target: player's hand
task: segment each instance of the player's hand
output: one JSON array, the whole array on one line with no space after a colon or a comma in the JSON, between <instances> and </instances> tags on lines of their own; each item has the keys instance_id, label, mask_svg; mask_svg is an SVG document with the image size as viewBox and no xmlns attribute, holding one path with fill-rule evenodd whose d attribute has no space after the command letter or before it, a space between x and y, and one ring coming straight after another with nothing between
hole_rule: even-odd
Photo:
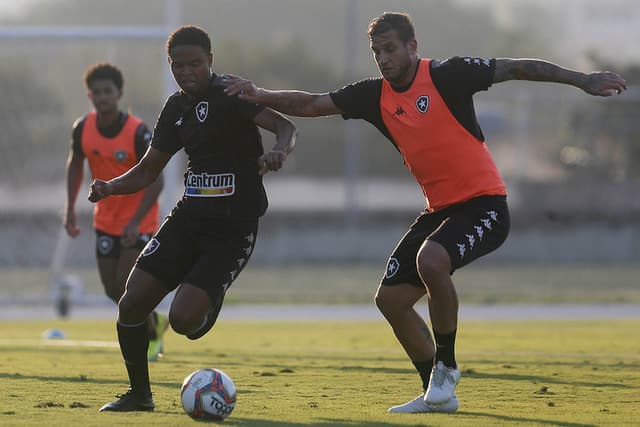
<instances>
[{"instance_id":1,"label":"player's hand","mask_svg":"<svg viewBox=\"0 0 640 427\"><path fill-rule=\"evenodd\" d=\"M230 74L225 74L222 78L226 86L224 90L227 95L232 96L236 96L240 99L252 103L259 103L260 89L249 80Z\"/></svg>"},{"instance_id":2,"label":"player's hand","mask_svg":"<svg viewBox=\"0 0 640 427\"><path fill-rule=\"evenodd\" d=\"M80 228L76 224L76 216L75 211L67 211L64 216L63 225L68 235L73 238L77 237L81 232Z\"/></svg>"},{"instance_id":3,"label":"player's hand","mask_svg":"<svg viewBox=\"0 0 640 427\"><path fill-rule=\"evenodd\" d=\"M139 225L137 221L132 221L124 227L121 237L121 244L126 247L134 247L138 239L139 233L139 228L138 230Z\"/></svg>"},{"instance_id":4,"label":"player's hand","mask_svg":"<svg viewBox=\"0 0 640 427\"><path fill-rule=\"evenodd\" d=\"M287 154L283 151L276 150L272 150L262 155L258 159L259 174L264 175L270 171L276 171L282 168L283 165L287 158Z\"/></svg>"},{"instance_id":5,"label":"player's hand","mask_svg":"<svg viewBox=\"0 0 640 427\"><path fill-rule=\"evenodd\" d=\"M94 203L107 197L112 194L111 189L111 185L107 182L100 180L96 179L91 183L88 198L89 201Z\"/></svg>"},{"instance_id":6,"label":"player's hand","mask_svg":"<svg viewBox=\"0 0 640 427\"><path fill-rule=\"evenodd\" d=\"M587 78L582 88L586 93L597 96L602 96L606 97L622 93L627 88L625 79L617 73L609 72L594 72L587 75Z\"/></svg>"}]
</instances>

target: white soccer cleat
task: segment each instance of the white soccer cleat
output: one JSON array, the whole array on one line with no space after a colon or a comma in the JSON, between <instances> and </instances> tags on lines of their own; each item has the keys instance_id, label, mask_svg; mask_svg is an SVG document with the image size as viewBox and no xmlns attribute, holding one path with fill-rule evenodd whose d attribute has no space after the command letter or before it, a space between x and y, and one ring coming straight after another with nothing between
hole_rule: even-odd
<instances>
[{"instance_id":1,"label":"white soccer cleat","mask_svg":"<svg viewBox=\"0 0 640 427\"><path fill-rule=\"evenodd\" d=\"M455 397L455 388L459 381L460 377L460 372L458 368L450 368L444 365L443 361L438 361L432 370L427 390L424 396L424 400L426 404L435 405L439 405L448 402Z\"/></svg>"},{"instance_id":2,"label":"white soccer cleat","mask_svg":"<svg viewBox=\"0 0 640 427\"><path fill-rule=\"evenodd\" d=\"M424 398L424 394L421 394L414 399L404 404L391 407L388 411L390 413L453 413L457 411L458 407L458 401L455 395L448 401L444 404L436 405L425 403Z\"/></svg>"}]
</instances>

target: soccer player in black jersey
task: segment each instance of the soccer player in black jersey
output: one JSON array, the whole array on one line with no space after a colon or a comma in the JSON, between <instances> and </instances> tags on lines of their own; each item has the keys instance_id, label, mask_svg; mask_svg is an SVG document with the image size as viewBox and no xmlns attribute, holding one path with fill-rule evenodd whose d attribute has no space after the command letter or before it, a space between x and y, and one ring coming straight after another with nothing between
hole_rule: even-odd
<instances>
[{"instance_id":1,"label":"soccer player in black jersey","mask_svg":"<svg viewBox=\"0 0 640 427\"><path fill-rule=\"evenodd\" d=\"M170 35L166 45L170 69L181 90L168 98L157 120L150 147L140 162L126 173L108 181L95 180L90 187L89 200L95 202L109 196L135 192L153 182L173 155L183 147L188 157L184 195L143 251L129 277L124 295L120 300L117 324L118 337L130 382L129 390L116 400L103 406L100 411L149 411L154 409L146 357L148 339L143 320L170 291L177 288L169 313L170 324L176 332L194 340L208 332L214 324L222 306L225 293L246 264L255 245L259 217L263 215L267 207L267 200L262 181L262 174L280 169L295 145L296 129L290 120L270 109L226 96L222 79L212 71L213 57L209 36L203 29L193 26L182 26ZM272 149L264 153L259 127L275 133L276 142Z\"/></svg>"},{"instance_id":2,"label":"soccer player in black jersey","mask_svg":"<svg viewBox=\"0 0 640 427\"><path fill-rule=\"evenodd\" d=\"M76 222L75 204L82 181L85 159L94 178L109 179L117 176L137 163L147 150L151 137L151 133L144 122L132 114L122 112L117 105L122 96L124 80L120 69L111 63L101 63L90 66L84 76L87 94L95 110L80 118L73 124L72 141L66 165L66 179L67 195L63 217L63 224L69 236L76 238L81 231ZM159 219L157 199L163 187L162 175L143 191L116 199L106 200L96 205L93 216L93 224L96 235L96 257L100 278L107 296L117 304L124 291L126 279L138 255L158 226ZM162 336L169 322L164 314L153 312L148 319L150 342L147 359L154 362L163 351Z\"/></svg>"},{"instance_id":3,"label":"soccer player in black jersey","mask_svg":"<svg viewBox=\"0 0 640 427\"><path fill-rule=\"evenodd\" d=\"M346 119L363 119L373 124L395 145L426 196L426 208L395 248L388 261L375 300L422 379L423 391L418 397L404 404L389 408L390 412L410 413L429 412L454 412L459 408L455 388L460 376L454 353L458 308L458 300L451 276L455 270L498 248L506 238L509 230L509 214L506 202L506 188L490 156L475 116L472 97L476 92L487 89L493 84L511 80L528 80L560 83L574 86L591 95L609 96L626 90L624 78L612 72L581 73L538 59L494 59L457 57L442 61L419 58L412 21L407 14L389 12L373 19L369 26L370 45L382 77L362 80L330 93L310 93L296 90L272 91L259 88L247 80L232 76L228 77L226 92L231 96L270 107L293 116L314 117L340 114ZM426 294L429 302L429 312L435 343L424 320L413 307Z\"/></svg>"}]
</instances>

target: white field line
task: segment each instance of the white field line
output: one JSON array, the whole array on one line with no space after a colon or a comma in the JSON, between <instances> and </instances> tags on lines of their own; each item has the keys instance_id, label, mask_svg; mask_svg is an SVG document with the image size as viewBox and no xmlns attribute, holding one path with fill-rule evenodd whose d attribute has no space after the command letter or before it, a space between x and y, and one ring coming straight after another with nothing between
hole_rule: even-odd
<instances>
[{"instance_id":1,"label":"white field line","mask_svg":"<svg viewBox=\"0 0 640 427\"><path fill-rule=\"evenodd\" d=\"M495 350L491 351L457 351L457 354L467 356L499 356L548 358L546 357L559 358L580 358L593 360L594 359L627 359L640 360L640 354L618 354L571 352L516 351L508 351ZM114 341L79 340L57 339L0 339L0 347L23 346L35 347L42 346L69 347L119 348L118 342ZM326 354L349 353L351 350L338 350L330 348L314 348L314 352ZM388 352L389 348L370 348L368 349L359 349L359 354L377 354L381 352ZM296 352L300 348L296 347L291 347L285 346L277 348L279 352L289 350ZM242 347L243 350L249 350L264 351L264 347ZM404 356L398 352L398 357Z\"/></svg>"},{"instance_id":2,"label":"white field line","mask_svg":"<svg viewBox=\"0 0 640 427\"><path fill-rule=\"evenodd\" d=\"M19 346L48 346L71 347L87 347L110 348L118 348L119 346L118 342L114 341L77 340L59 339L0 339L0 347Z\"/></svg>"}]
</instances>

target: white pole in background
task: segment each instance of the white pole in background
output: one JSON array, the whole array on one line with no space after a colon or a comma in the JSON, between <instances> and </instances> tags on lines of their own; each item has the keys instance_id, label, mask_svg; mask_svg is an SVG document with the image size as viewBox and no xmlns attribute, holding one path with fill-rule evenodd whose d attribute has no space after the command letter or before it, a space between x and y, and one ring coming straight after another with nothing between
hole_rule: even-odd
<instances>
[{"instance_id":1,"label":"white pole in background","mask_svg":"<svg viewBox=\"0 0 640 427\"><path fill-rule=\"evenodd\" d=\"M182 186L182 174L186 160L183 151L179 151L172 158L166 166L164 172L164 187L160 197L160 210L161 217L166 216L181 194ZM165 33L163 42L182 22L182 0L165 0L164 9L164 25ZM161 69L164 70L164 91L165 99L173 93L176 89L176 85L169 68L166 54L162 56Z\"/></svg>"},{"instance_id":2,"label":"white pole in background","mask_svg":"<svg viewBox=\"0 0 640 427\"><path fill-rule=\"evenodd\" d=\"M359 222L360 212L358 186L360 175L360 144L357 125L354 120L348 120L344 122L344 177L345 199L345 222L349 229L353 229L357 228ZM344 73L346 82L349 83L355 80L357 64L358 11L358 0L349 0L346 4L346 19L345 38L344 47L345 58Z\"/></svg>"},{"instance_id":3,"label":"white pole in background","mask_svg":"<svg viewBox=\"0 0 640 427\"><path fill-rule=\"evenodd\" d=\"M170 32L181 23L182 0L165 0L164 6L165 16L164 26L0 26L0 41L15 40L95 40L149 39L158 41L162 43L166 40ZM51 296L55 301L59 315L67 316L70 306L72 293L80 290L82 284L72 276L64 275L67 251L70 240L65 230L61 228L53 251L50 269L49 287ZM165 173L169 177L165 181L165 188L160 200L162 212L166 213L173 204L181 186L180 172L183 168L184 156L174 156ZM161 64L165 77L163 90L166 98L174 91L175 85L166 61L166 56Z\"/></svg>"}]
</instances>

